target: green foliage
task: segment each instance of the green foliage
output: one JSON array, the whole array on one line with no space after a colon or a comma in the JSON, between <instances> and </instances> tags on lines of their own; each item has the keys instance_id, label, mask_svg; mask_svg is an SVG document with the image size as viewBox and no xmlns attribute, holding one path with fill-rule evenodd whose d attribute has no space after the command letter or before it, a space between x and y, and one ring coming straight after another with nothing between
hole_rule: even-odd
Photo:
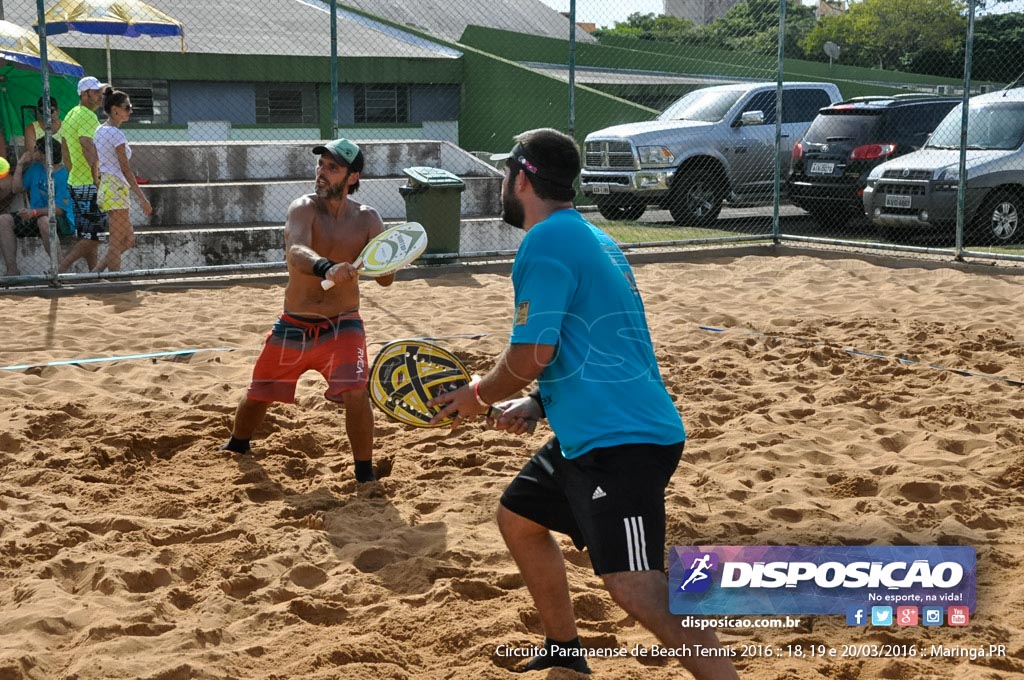
<instances>
[{"instance_id":1,"label":"green foliage","mask_svg":"<svg viewBox=\"0 0 1024 680\"><path fill-rule=\"evenodd\" d=\"M779 18L779 4L777 0L748 0L732 7L725 16L709 25L712 30L719 35L735 38L742 38L764 33L777 34ZM787 31L792 23L814 19L814 10L795 0L786 0Z\"/></svg>"},{"instance_id":2,"label":"green foliage","mask_svg":"<svg viewBox=\"0 0 1024 680\"><path fill-rule=\"evenodd\" d=\"M598 30L597 37L616 36L689 44L709 44L717 47L763 55L774 55L777 51L779 12L778 0L748 0L732 7L724 17L705 26L698 27L688 20L662 15L633 13L623 22L616 22L614 28ZM814 11L797 0L787 0L787 27L786 54L795 58L802 55L798 40L815 24Z\"/></svg>"},{"instance_id":3,"label":"green foliage","mask_svg":"<svg viewBox=\"0 0 1024 680\"><path fill-rule=\"evenodd\" d=\"M982 16L976 19L974 33L972 78L976 80L990 80L1000 82L1010 82L1019 76L1024 67L1024 14L1018 13L1003 14ZM962 49L958 53L962 67L963 57Z\"/></svg>"},{"instance_id":4,"label":"green foliage","mask_svg":"<svg viewBox=\"0 0 1024 680\"><path fill-rule=\"evenodd\" d=\"M841 46L840 64L954 78L962 77L967 18L965 0L864 0L852 3L848 12L817 20L813 9L796 0L787 0L786 33L784 50L785 58L829 62L822 48L827 40ZM778 0L748 0L732 7L724 17L706 26L695 26L687 20L666 16L635 13L612 28L598 31L598 37L620 37L693 46L709 46L748 54L773 55L777 52ZM972 75L975 80L1007 82L1017 77L1024 68L1024 13L985 14L982 1L979 5L981 14L976 20ZM1006 0L988 0L993 5Z\"/></svg>"},{"instance_id":5,"label":"green foliage","mask_svg":"<svg viewBox=\"0 0 1024 680\"><path fill-rule=\"evenodd\" d=\"M822 49L825 41L832 41L842 47L842 63L891 69L898 68L913 70L925 63L934 63L937 57L954 54L963 42L966 30L965 5L958 0L864 0L851 6L845 14L823 18L799 43L809 58L824 59ZM944 70L950 66L947 60L939 59L940 64L945 62Z\"/></svg>"},{"instance_id":6,"label":"green foliage","mask_svg":"<svg viewBox=\"0 0 1024 680\"><path fill-rule=\"evenodd\" d=\"M626 22L616 22L612 29L600 29L594 34L599 35L617 35L645 40L656 40L674 42L688 42L698 37L699 32L692 22L672 16L651 14L632 13L627 18Z\"/></svg>"}]
</instances>

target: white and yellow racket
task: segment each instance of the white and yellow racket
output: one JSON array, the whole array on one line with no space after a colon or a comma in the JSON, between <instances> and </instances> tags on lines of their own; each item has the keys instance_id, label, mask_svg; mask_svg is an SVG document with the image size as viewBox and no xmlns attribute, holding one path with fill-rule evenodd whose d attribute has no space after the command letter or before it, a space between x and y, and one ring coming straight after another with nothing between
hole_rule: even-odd
<instances>
[{"instance_id":1,"label":"white and yellow racket","mask_svg":"<svg viewBox=\"0 0 1024 680\"><path fill-rule=\"evenodd\" d=\"M416 222L407 222L387 229L370 240L353 263L359 274L374 278L389 275L407 266L423 253L428 244L427 233L421 224ZM328 290L334 287L335 283L326 279L321 282L322 289Z\"/></svg>"}]
</instances>

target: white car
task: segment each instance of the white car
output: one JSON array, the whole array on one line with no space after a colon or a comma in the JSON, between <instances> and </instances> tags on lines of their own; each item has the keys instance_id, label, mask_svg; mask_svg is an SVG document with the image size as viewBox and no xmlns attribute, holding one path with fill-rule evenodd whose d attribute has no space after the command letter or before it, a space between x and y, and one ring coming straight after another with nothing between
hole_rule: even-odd
<instances>
[{"instance_id":1,"label":"white car","mask_svg":"<svg viewBox=\"0 0 1024 680\"><path fill-rule=\"evenodd\" d=\"M967 233L972 239L991 244L1004 244L1020 240L1024 235L1021 219L1024 215L1024 87L974 96L969 100L966 169L965 222ZM869 175L863 197L864 208L872 222L887 229L908 228L916 229L937 228L944 235L955 225L958 196L962 106L957 106L943 119L922 149L879 165Z\"/></svg>"}]
</instances>

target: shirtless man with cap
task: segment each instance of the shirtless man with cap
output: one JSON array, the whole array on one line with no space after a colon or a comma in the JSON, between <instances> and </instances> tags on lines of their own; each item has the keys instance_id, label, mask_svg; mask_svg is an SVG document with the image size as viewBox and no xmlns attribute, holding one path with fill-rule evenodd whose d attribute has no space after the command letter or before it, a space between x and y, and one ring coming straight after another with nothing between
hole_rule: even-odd
<instances>
[{"instance_id":1,"label":"shirtless man with cap","mask_svg":"<svg viewBox=\"0 0 1024 680\"><path fill-rule=\"evenodd\" d=\"M346 430L355 462L355 477L358 482L375 481L372 460L374 425L367 387L369 368L363 324L360 318L358 272L352 264L368 241L385 229L377 210L350 199L357 190L365 156L357 145L346 139L338 139L311 149L318 157L315 191L296 200L289 207L285 230L286 259L289 275L282 314L269 334L254 368L251 384L237 409L231 438L221 449L239 454L250 453L250 440L273 402L293 403L298 378L307 370L318 370L327 381L326 399L344 406ZM380 286L391 286L394 274L375 279ZM326 292L321 285L323 280L333 281L335 286Z\"/></svg>"}]
</instances>

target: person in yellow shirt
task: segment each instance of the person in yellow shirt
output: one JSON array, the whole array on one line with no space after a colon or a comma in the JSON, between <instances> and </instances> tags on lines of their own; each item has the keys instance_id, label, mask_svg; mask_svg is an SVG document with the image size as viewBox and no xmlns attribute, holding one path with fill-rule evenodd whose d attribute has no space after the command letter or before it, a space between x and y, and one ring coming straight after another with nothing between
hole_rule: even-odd
<instances>
[{"instance_id":1,"label":"person in yellow shirt","mask_svg":"<svg viewBox=\"0 0 1024 680\"><path fill-rule=\"evenodd\" d=\"M107 235L107 216L99 208L97 202L97 186L99 182L99 166L93 136L100 123L95 112L102 102L102 92L105 86L96 77L88 76L81 79L78 84L80 103L69 111L64 119L61 131L63 155L69 171L69 189L74 209L75 222L78 240L61 262L59 268L61 272L66 272L80 259L84 258L90 270L94 269L98 263L98 242Z\"/></svg>"}]
</instances>

